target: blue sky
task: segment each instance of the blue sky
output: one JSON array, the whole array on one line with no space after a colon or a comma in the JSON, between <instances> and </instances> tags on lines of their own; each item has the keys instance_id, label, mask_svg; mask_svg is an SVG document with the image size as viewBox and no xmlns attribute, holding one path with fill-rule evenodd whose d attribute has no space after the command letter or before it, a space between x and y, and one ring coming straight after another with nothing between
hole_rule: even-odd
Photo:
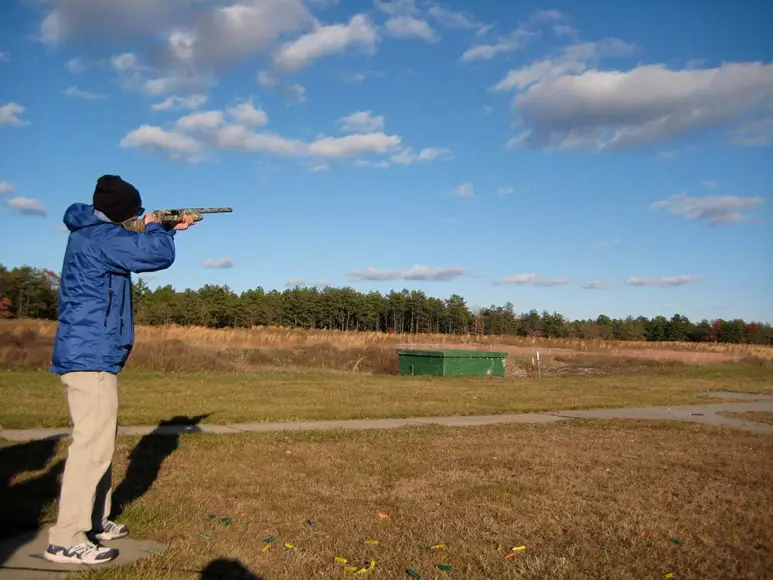
<instances>
[{"instance_id":1,"label":"blue sky","mask_svg":"<svg viewBox=\"0 0 773 580\"><path fill-rule=\"evenodd\" d=\"M634 1L612 8L603 3L470 1L272 0L138 0L125 7L119 0L6 0L0 8L0 218L2 264L60 268L67 235L61 231L63 211L74 201L89 202L98 176L117 173L139 187L146 208L232 206L234 214L213 216L177 237L178 259L171 269L153 276L149 284L171 284L179 289L226 283L237 291L257 287L283 289L288 283L350 285L362 291L419 288L438 298L461 293L472 307L512 302L518 311L554 309L572 318L683 313L693 319L724 317L773 321L771 190L773 182L773 46L769 41L773 9L759 2L739 8L693 2Z\"/></svg>"}]
</instances>

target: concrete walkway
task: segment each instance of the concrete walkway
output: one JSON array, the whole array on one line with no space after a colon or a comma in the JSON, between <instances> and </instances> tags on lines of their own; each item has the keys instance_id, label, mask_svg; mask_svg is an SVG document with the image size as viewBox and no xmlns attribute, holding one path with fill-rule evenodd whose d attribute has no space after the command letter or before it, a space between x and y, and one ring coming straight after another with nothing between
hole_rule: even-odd
<instances>
[{"instance_id":1,"label":"concrete walkway","mask_svg":"<svg viewBox=\"0 0 773 580\"><path fill-rule=\"evenodd\" d=\"M575 418L598 419L671 420L731 427L766 434L773 434L773 425L759 423L720 416L720 412L773 412L773 395L754 395L739 393L711 392L704 395L708 397L723 398L733 402L680 406L576 410L519 414L379 419L308 421L269 423L241 423L222 425L213 424L157 426L119 426L118 435L175 435L189 433L233 434L237 433L347 429L359 430L368 429L388 429L424 425L439 425L455 427L464 427L513 423L528 424L551 423ZM0 429L0 438L16 441L66 437L70 435L70 428L35 429Z\"/></svg>"}]
</instances>

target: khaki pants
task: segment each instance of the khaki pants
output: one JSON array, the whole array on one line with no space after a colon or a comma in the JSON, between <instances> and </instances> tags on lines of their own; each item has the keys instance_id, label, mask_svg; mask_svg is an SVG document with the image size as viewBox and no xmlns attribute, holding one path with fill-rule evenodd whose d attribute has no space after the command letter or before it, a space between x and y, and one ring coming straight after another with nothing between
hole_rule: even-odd
<instances>
[{"instance_id":1,"label":"khaki pants","mask_svg":"<svg viewBox=\"0 0 773 580\"><path fill-rule=\"evenodd\" d=\"M62 546L76 545L86 541L86 532L100 528L103 521L109 517L111 506L112 482L112 462L117 431L117 416L119 403L117 375L103 372L74 372L62 375L61 380L66 388L70 413L74 428L64 471L60 496L58 520L49 532L49 543Z\"/></svg>"}]
</instances>

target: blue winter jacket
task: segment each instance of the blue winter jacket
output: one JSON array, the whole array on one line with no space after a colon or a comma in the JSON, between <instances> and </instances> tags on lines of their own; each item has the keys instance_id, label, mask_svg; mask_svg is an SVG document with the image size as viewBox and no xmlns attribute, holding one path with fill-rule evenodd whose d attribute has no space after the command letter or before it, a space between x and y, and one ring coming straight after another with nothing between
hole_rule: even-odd
<instances>
[{"instance_id":1,"label":"blue winter jacket","mask_svg":"<svg viewBox=\"0 0 773 580\"><path fill-rule=\"evenodd\" d=\"M174 230L168 232L161 224L152 223L147 225L144 234L128 231L121 226L110 222L91 205L75 203L66 210L63 220L70 232L63 262L60 283L58 327L55 340L50 371L59 375L75 371L101 371L116 374L122 370L132 349L134 341L131 288L131 273L151 272L169 268L175 260Z\"/></svg>"}]
</instances>

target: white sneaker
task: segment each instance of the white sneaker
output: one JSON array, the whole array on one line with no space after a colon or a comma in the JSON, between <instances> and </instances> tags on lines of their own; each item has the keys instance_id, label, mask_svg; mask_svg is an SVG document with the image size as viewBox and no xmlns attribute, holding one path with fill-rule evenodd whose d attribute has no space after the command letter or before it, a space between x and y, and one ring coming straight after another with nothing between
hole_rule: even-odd
<instances>
[{"instance_id":1,"label":"white sneaker","mask_svg":"<svg viewBox=\"0 0 773 580\"><path fill-rule=\"evenodd\" d=\"M57 563L68 564L84 564L89 565L107 563L117 558L119 554L118 550L99 546L88 541L82 544L74 546L58 546L49 544L47 549L43 556L46 560Z\"/></svg>"},{"instance_id":2,"label":"white sneaker","mask_svg":"<svg viewBox=\"0 0 773 580\"><path fill-rule=\"evenodd\" d=\"M99 541L109 541L118 539L126 536L129 534L128 527L122 524L118 524L109 520L106 520L101 530L94 534L94 538Z\"/></svg>"}]
</instances>

